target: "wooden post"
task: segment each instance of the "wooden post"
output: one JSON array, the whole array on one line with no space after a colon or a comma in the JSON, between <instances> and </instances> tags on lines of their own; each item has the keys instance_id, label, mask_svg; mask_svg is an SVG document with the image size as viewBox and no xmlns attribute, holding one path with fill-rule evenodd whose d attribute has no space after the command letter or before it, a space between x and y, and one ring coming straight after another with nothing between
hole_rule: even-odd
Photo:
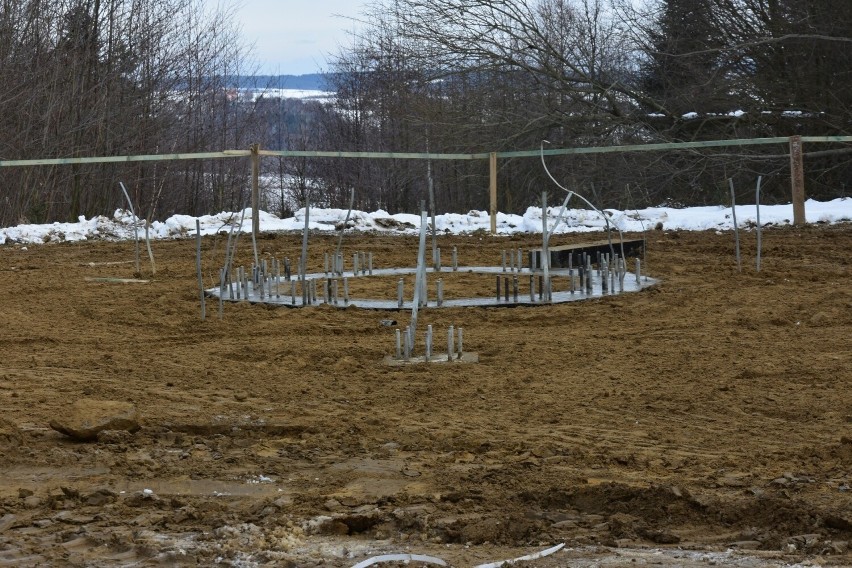
<instances>
[{"instance_id":1,"label":"wooden post","mask_svg":"<svg viewBox=\"0 0 852 568\"><path fill-rule=\"evenodd\" d=\"M803 152L801 136L791 136L789 142L792 191L793 217L793 224L797 226L806 224L804 200L804 182L803 159Z\"/></svg>"},{"instance_id":2,"label":"wooden post","mask_svg":"<svg viewBox=\"0 0 852 568\"><path fill-rule=\"evenodd\" d=\"M489 170L490 182L490 224L491 234L496 234L497 195L497 152L490 152L490 166Z\"/></svg>"},{"instance_id":3,"label":"wooden post","mask_svg":"<svg viewBox=\"0 0 852 568\"><path fill-rule=\"evenodd\" d=\"M260 157L259 152L260 148L260 144L254 144L250 147L251 155L251 165L252 187L251 201L252 213L252 236L256 241L259 231L259 185Z\"/></svg>"}]
</instances>

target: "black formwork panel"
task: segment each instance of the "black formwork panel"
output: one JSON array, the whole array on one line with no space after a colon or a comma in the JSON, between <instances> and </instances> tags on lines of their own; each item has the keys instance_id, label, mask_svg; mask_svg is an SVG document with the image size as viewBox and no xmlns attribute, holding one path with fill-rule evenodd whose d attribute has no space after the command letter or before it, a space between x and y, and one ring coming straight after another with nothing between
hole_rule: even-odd
<instances>
[{"instance_id":1,"label":"black formwork panel","mask_svg":"<svg viewBox=\"0 0 852 568\"><path fill-rule=\"evenodd\" d=\"M583 253L589 255L595 264L598 254L610 254L613 250L617 255L622 256L622 250L625 257L632 257L641 256L645 244L643 239L634 239L630 240L614 240L610 243L609 239L585 243L555 246L549 247L550 259L550 268L566 268L570 266L577 267L582 264ZM542 248L537 249L530 249L528 261L530 266L538 268L542 266L541 260Z\"/></svg>"}]
</instances>

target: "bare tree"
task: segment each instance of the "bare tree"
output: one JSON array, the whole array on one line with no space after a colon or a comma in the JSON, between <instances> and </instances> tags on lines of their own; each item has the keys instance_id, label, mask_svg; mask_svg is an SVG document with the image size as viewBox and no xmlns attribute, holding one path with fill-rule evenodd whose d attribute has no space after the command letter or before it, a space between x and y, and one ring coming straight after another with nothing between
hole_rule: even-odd
<instances>
[{"instance_id":1,"label":"bare tree","mask_svg":"<svg viewBox=\"0 0 852 568\"><path fill-rule=\"evenodd\" d=\"M247 54L227 10L209 13L200 0L2 0L0 15L0 112L13 120L3 120L0 153L3 159L41 158L185 152L244 147L258 134L251 104L240 104L228 94L228 77L247 67ZM146 213L200 212L214 206L214 186L222 194L244 191L247 169L238 163L137 163L128 165L81 165L20 169L0 168L0 223L13 224L23 220L44 221L107 213L123 205L117 181L125 181L135 200Z\"/></svg>"}]
</instances>

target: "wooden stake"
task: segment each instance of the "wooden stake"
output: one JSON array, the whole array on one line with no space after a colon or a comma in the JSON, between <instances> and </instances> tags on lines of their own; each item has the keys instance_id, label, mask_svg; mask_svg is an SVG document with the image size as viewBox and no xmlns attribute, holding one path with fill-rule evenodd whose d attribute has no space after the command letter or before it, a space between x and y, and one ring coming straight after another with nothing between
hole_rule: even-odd
<instances>
[{"instance_id":1,"label":"wooden stake","mask_svg":"<svg viewBox=\"0 0 852 568\"><path fill-rule=\"evenodd\" d=\"M798 226L806 224L805 211L805 196L804 179L803 156L803 148L801 136L792 136L789 140L793 213L793 224Z\"/></svg>"}]
</instances>

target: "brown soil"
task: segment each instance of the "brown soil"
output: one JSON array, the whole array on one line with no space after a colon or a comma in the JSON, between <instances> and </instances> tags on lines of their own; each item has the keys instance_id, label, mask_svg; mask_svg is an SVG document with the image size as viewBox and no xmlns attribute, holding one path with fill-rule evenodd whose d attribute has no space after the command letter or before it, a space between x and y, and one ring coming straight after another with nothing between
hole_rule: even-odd
<instances>
[{"instance_id":1,"label":"brown soil","mask_svg":"<svg viewBox=\"0 0 852 568\"><path fill-rule=\"evenodd\" d=\"M458 567L511 558L563 542L569 548L533 565L567 566L645 561L654 548L657 562L682 565L711 562L761 566L808 560L828 565L852 565L852 340L852 225L778 229L765 232L763 271L754 272L754 234L744 234L743 272L736 272L731 233L649 233L646 266L662 283L643 292L583 302L528 308L425 309L419 325L433 324L439 338L450 323L465 328L465 348L479 354L479 363L388 366L382 360L394 350L394 328L381 325L383 318L407 323L409 313L321 307L294 309L227 303L221 322L210 300L208 321L200 322L193 240L154 243L158 273L134 274L133 243L92 243L0 248L0 564L104 565L199 564L305 566L350 566L369 555L396 552L438 555ZM111 433L92 443L74 442L47 426L79 398L134 402L144 426L135 435ZM347 236L344 249L373 251L376 266L412 266L416 255L416 239L403 236ZM535 237L496 238L474 235L441 238L442 247L458 246L462 264L498 264L501 248L534 246ZM262 256L297 257L300 235L273 235L259 241ZM224 237L203 242L207 286L224 258ZM318 270L335 237L312 236L311 269ZM148 283L115 283L97 278L145 278ZM245 238L238 261L251 263ZM553 244L583 241L583 237L565 236Z\"/></svg>"}]
</instances>

